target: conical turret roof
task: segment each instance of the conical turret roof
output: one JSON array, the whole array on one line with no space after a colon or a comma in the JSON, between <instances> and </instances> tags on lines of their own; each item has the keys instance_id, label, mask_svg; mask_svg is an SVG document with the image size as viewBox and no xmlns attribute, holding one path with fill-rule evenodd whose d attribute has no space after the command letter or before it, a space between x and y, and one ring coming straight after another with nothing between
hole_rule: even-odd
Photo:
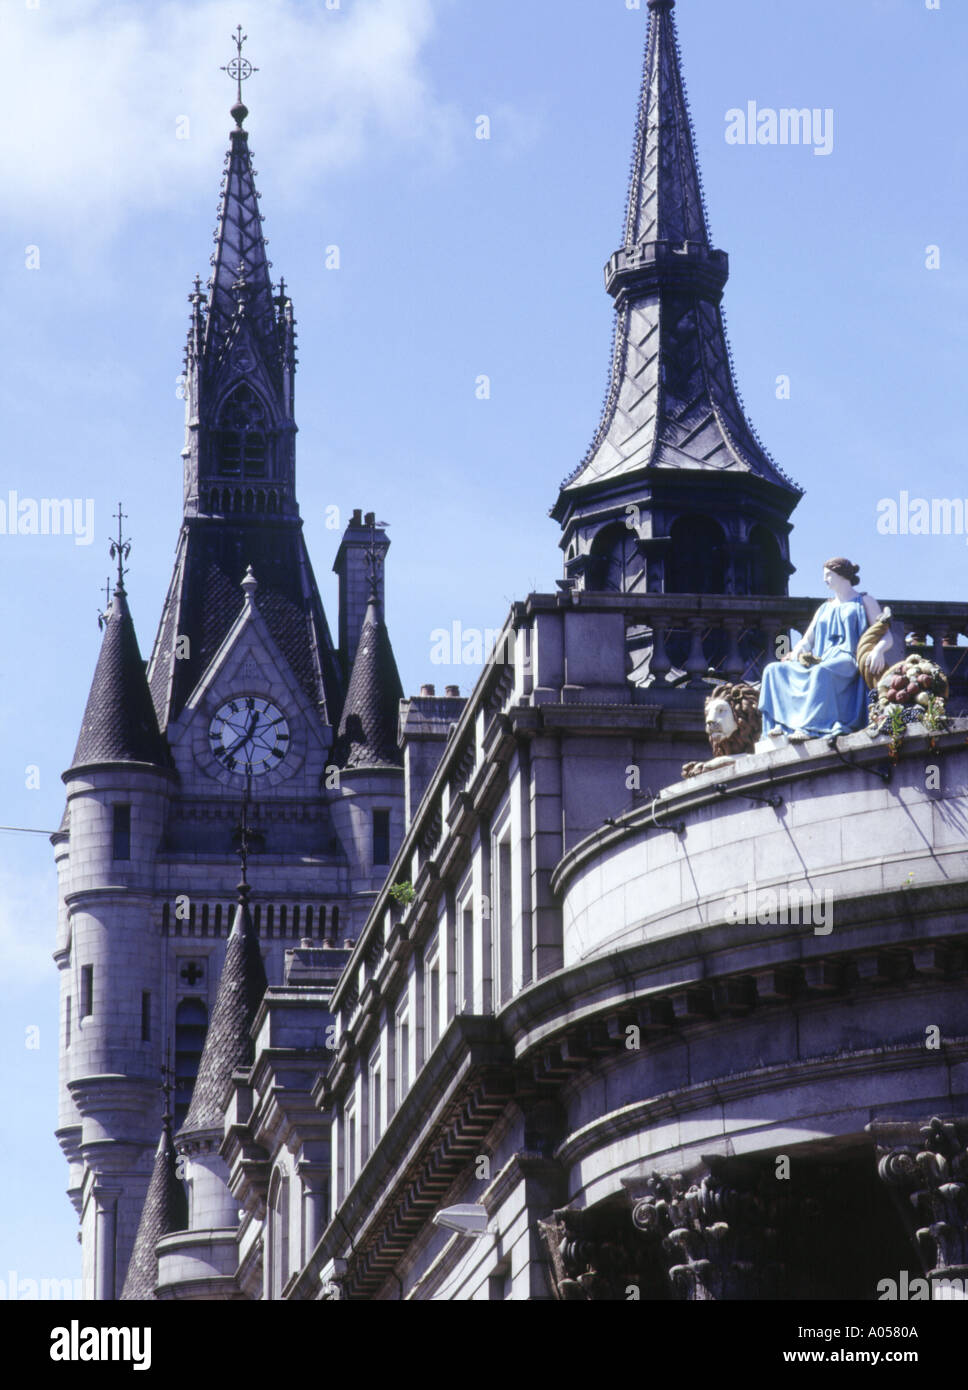
<instances>
[{"instance_id":1,"label":"conical turret roof","mask_svg":"<svg viewBox=\"0 0 968 1390\"><path fill-rule=\"evenodd\" d=\"M346 768L402 766L402 756L397 739L400 700L403 692L389 636L378 599L371 595L363 622L340 725L337 746L337 761Z\"/></svg>"},{"instance_id":2,"label":"conical turret roof","mask_svg":"<svg viewBox=\"0 0 968 1390\"><path fill-rule=\"evenodd\" d=\"M251 1065L255 1053L250 1032L267 986L266 975L248 900L250 889L243 876L233 926L227 942L225 958L189 1109L180 1134L222 1127L224 1115L224 1097L233 1072Z\"/></svg>"},{"instance_id":3,"label":"conical turret roof","mask_svg":"<svg viewBox=\"0 0 968 1390\"><path fill-rule=\"evenodd\" d=\"M100 652L72 764L76 767L93 763L128 762L151 763L166 767L173 765L166 741L160 733L124 588L118 584L108 613Z\"/></svg>"},{"instance_id":4,"label":"conical turret roof","mask_svg":"<svg viewBox=\"0 0 968 1390\"><path fill-rule=\"evenodd\" d=\"M177 1175L177 1157L172 1140L170 1116L166 1114L152 1174L120 1300L154 1300L158 1276L157 1243L165 1235L188 1228L188 1210L185 1190Z\"/></svg>"}]
</instances>

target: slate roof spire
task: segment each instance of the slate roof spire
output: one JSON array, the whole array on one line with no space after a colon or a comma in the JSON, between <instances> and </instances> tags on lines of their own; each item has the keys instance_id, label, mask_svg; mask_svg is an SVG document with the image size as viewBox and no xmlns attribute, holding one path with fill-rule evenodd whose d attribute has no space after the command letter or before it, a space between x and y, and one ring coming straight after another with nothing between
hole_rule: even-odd
<instances>
[{"instance_id":1,"label":"slate roof spire","mask_svg":"<svg viewBox=\"0 0 968 1390\"><path fill-rule=\"evenodd\" d=\"M403 691L376 587L375 573L369 597L350 678L337 741L337 762L345 768L393 767L402 766L402 756L397 739L399 704Z\"/></svg>"},{"instance_id":2,"label":"slate roof spire","mask_svg":"<svg viewBox=\"0 0 968 1390\"><path fill-rule=\"evenodd\" d=\"M689 508L685 488L703 488L705 496L696 495L693 509L725 520L732 509L733 533L745 535L754 519L764 524L784 546L789 514L802 492L770 458L747 419L735 385L720 303L729 272L728 256L711 244L675 23L675 0L648 0L649 25L622 244L605 267L606 289L616 303L615 339L609 386L599 428L581 464L564 480L552 514L565 528L561 543L578 578L591 541L593 505L602 525L620 524L627 502L654 513L642 532L666 544L671 517ZM743 475L743 486L756 488L756 516L743 514L737 491L731 500L722 475ZM648 587L670 587L657 551ZM734 592L749 591L736 553ZM678 487L677 496L645 495L654 482L661 488ZM615 514L606 516L602 506L615 503Z\"/></svg>"},{"instance_id":3,"label":"slate roof spire","mask_svg":"<svg viewBox=\"0 0 968 1390\"><path fill-rule=\"evenodd\" d=\"M247 879L247 828L243 809L241 867L237 908L228 941L216 998L207 1032L190 1105L180 1135L222 1127L224 1116L224 1099L233 1071L251 1065L254 1057L254 1046L250 1033L267 985L267 979L249 901L251 889Z\"/></svg>"},{"instance_id":4,"label":"slate roof spire","mask_svg":"<svg viewBox=\"0 0 968 1390\"><path fill-rule=\"evenodd\" d=\"M230 112L236 124L231 131L218 215L206 330L205 349L210 353L218 353L224 345L234 319L243 311L254 326L258 336L277 348L278 336L267 252L247 131L242 127L249 111L242 101L241 83L257 71L241 53L246 37L238 26L236 37L237 55L224 69L237 83L237 99Z\"/></svg>"},{"instance_id":5,"label":"slate roof spire","mask_svg":"<svg viewBox=\"0 0 968 1390\"><path fill-rule=\"evenodd\" d=\"M160 732L124 588L125 562L130 551L130 543L120 537L122 516L119 503L119 540L111 543L111 556L118 561L118 576L109 608L99 621L105 631L72 763L72 768L98 763L144 763L171 768L172 759L166 742Z\"/></svg>"},{"instance_id":6,"label":"slate roof spire","mask_svg":"<svg viewBox=\"0 0 968 1390\"><path fill-rule=\"evenodd\" d=\"M694 138L683 81L673 14L674 0L648 0L652 15L637 122L631 181L626 211L625 246L628 250L645 241L670 240L680 245L686 241L708 243L709 238L700 176L694 150Z\"/></svg>"},{"instance_id":7,"label":"slate roof spire","mask_svg":"<svg viewBox=\"0 0 968 1390\"><path fill-rule=\"evenodd\" d=\"M234 40L239 54L226 68L238 90L217 218L211 276L205 288L197 277L193 288L183 384L185 402L184 517L172 577L148 672L159 725L165 729L181 712L242 609L241 580L249 564L260 577L259 608L273 638L325 726L336 726L345 687L302 533L295 483L296 427L294 405L296 325L291 298L283 281L274 295L245 121L249 110L241 101L241 85L255 70L241 54L241 28Z\"/></svg>"},{"instance_id":8,"label":"slate roof spire","mask_svg":"<svg viewBox=\"0 0 968 1390\"><path fill-rule=\"evenodd\" d=\"M173 1232L188 1229L188 1207L185 1189L177 1174L177 1158L172 1137L169 1089L166 1085L166 1102L162 1131L147 1194L120 1298L124 1301L154 1300L158 1276L157 1245L162 1237Z\"/></svg>"}]
</instances>

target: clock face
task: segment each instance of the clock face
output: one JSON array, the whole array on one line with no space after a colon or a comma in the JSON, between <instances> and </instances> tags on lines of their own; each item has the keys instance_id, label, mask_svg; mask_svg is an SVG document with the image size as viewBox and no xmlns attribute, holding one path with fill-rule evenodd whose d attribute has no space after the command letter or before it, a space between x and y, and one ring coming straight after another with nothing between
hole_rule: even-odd
<instances>
[{"instance_id":1,"label":"clock face","mask_svg":"<svg viewBox=\"0 0 968 1390\"><path fill-rule=\"evenodd\" d=\"M262 697L247 695L233 698L225 702L212 718L209 728L209 743L212 754L228 772L241 776L261 776L282 764L289 750L290 732L286 718L271 701Z\"/></svg>"}]
</instances>

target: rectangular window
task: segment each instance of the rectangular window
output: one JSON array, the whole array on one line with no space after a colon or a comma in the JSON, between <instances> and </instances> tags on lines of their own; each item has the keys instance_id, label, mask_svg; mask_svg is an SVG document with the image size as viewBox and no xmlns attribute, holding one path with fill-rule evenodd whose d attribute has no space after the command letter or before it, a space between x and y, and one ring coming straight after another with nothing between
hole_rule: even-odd
<instances>
[{"instance_id":1,"label":"rectangular window","mask_svg":"<svg viewBox=\"0 0 968 1390\"><path fill-rule=\"evenodd\" d=\"M347 1192L351 1189L356 1179L356 1159L357 1125L355 1106L346 1110L345 1115L345 1145L344 1166Z\"/></svg>"},{"instance_id":2,"label":"rectangular window","mask_svg":"<svg viewBox=\"0 0 968 1390\"><path fill-rule=\"evenodd\" d=\"M151 993L143 990L141 998L141 1041L146 1042L151 1041Z\"/></svg>"},{"instance_id":3,"label":"rectangular window","mask_svg":"<svg viewBox=\"0 0 968 1390\"><path fill-rule=\"evenodd\" d=\"M93 1015L93 965L86 965L81 968L81 998L80 1017L85 1018Z\"/></svg>"},{"instance_id":4,"label":"rectangular window","mask_svg":"<svg viewBox=\"0 0 968 1390\"><path fill-rule=\"evenodd\" d=\"M495 974L500 990L500 1003L507 1003L513 994L512 930L512 860L510 838L507 837L498 843L495 864L497 882L495 895L498 917L495 945L498 957Z\"/></svg>"},{"instance_id":5,"label":"rectangular window","mask_svg":"<svg viewBox=\"0 0 968 1390\"><path fill-rule=\"evenodd\" d=\"M388 865L390 861L390 814L388 810L380 809L373 811L373 865Z\"/></svg>"},{"instance_id":6,"label":"rectangular window","mask_svg":"<svg viewBox=\"0 0 968 1390\"><path fill-rule=\"evenodd\" d=\"M369 1150L371 1154L378 1144L382 1134L382 1098L381 1091L382 1069L380 1052L378 1048L371 1058L369 1064L368 1084L369 1126Z\"/></svg>"},{"instance_id":7,"label":"rectangular window","mask_svg":"<svg viewBox=\"0 0 968 1390\"><path fill-rule=\"evenodd\" d=\"M435 954L426 967L424 1003L425 1013L425 1030L428 1056L439 1040L440 1008L440 979L439 956Z\"/></svg>"},{"instance_id":8,"label":"rectangular window","mask_svg":"<svg viewBox=\"0 0 968 1390\"><path fill-rule=\"evenodd\" d=\"M474 944L474 918L472 901L468 901L463 907L461 915L462 926L461 953L461 965L458 983L459 1010L464 1013L474 1013L474 978L473 974Z\"/></svg>"},{"instance_id":9,"label":"rectangular window","mask_svg":"<svg viewBox=\"0 0 968 1390\"><path fill-rule=\"evenodd\" d=\"M71 1023L72 1001L71 997L67 995L66 1000L65 1029L65 1047L69 1049L71 1042Z\"/></svg>"},{"instance_id":10,"label":"rectangular window","mask_svg":"<svg viewBox=\"0 0 968 1390\"><path fill-rule=\"evenodd\" d=\"M131 843L131 808L129 804L115 804L113 808L113 859L118 860L129 860Z\"/></svg>"},{"instance_id":11,"label":"rectangular window","mask_svg":"<svg viewBox=\"0 0 968 1390\"><path fill-rule=\"evenodd\" d=\"M396 1102L398 1108L409 1089L410 1081L410 1059L409 1050L410 1044L409 1007L405 1007L397 1014L396 1021Z\"/></svg>"},{"instance_id":12,"label":"rectangular window","mask_svg":"<svg viewBox=\"0 0 968 1390\"><path fill-rule=\"evenodd\" d=\"M510 1261L506 1261L496 1272L489 1277L489 1300L496 1301L510 1301L512 1288L511 1271Z\"/></svg>"}]
</instances>

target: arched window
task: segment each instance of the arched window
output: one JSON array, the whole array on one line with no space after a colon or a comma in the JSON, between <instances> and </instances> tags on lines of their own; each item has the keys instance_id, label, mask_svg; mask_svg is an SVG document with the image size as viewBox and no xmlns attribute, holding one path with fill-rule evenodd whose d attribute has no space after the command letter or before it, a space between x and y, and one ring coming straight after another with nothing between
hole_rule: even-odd
<instances>
[{"instance_id":1,"label":"arched window","mask_svg":"<svg viewBox=\"0 0 968 1390\"><path fill-rule=\"evenodd\" d=\"M208 1015L205 1003L200 998L190 997L182 1000L176 1008L175 1021L175 1130L179 1128L186 1117L198 1069L208 1025Z\"/></svg>"},{"instance_id":2,"label":"arched window","mask_svg":"<svg viewBox=\"0 0 968 1390\"><path fill-rule=\"evenodd\" d=\"M619 592L645 592L645 564L636 532L621 523L604 528L595 538L592 544L586 576L585 587L592 591Z\"/></svg>"},{"instance_id":3,"label":"arched window","mask_svg":"<svg viewBox=\"0 0 968 1390\"><path fill-rule=\"evenodd\" d=\"M280 1299L289 1276L290 1181L288 1175L284 1175L277 1169L270 1184L269 1203L269 1297L274 1300Z\"/></svg>"},{"instance_id":4,"label":"arched window","mask_svg":"<svg viewBox=\"0 0 968 1390\"><path fill-rule=\"evenodd\" d=\"M227 476L254 478L266 477L267 467L267 424L265 407L257 395L246 384L239 384L222 406L216 443L218 472Z\"/></svg>"},{"instance_id":5,"label":"arched window","mask_svg":"<svg viewBox=\"0 0 968 1390\"><path fill-rule=\"evenodd\" d=\"M787 571L777 539L765 526L757 525L751 530L750 541L756 548L753 556L751 570L751 592L758 595L781 596L786 593Z\"/></svg>"},{"instance_id":6,"label":"arched window","mask_svg":"<svg viewBox=\"0 0 968 1390\"><path fill-rule=\"evenodd\" d=\"M679 517L670 528L671 552L667 562L666 589L667 593L716 595L725 593L725 563L724 534L720 525L709 517L696 514Z\"/></svg>"}]
</instances>

